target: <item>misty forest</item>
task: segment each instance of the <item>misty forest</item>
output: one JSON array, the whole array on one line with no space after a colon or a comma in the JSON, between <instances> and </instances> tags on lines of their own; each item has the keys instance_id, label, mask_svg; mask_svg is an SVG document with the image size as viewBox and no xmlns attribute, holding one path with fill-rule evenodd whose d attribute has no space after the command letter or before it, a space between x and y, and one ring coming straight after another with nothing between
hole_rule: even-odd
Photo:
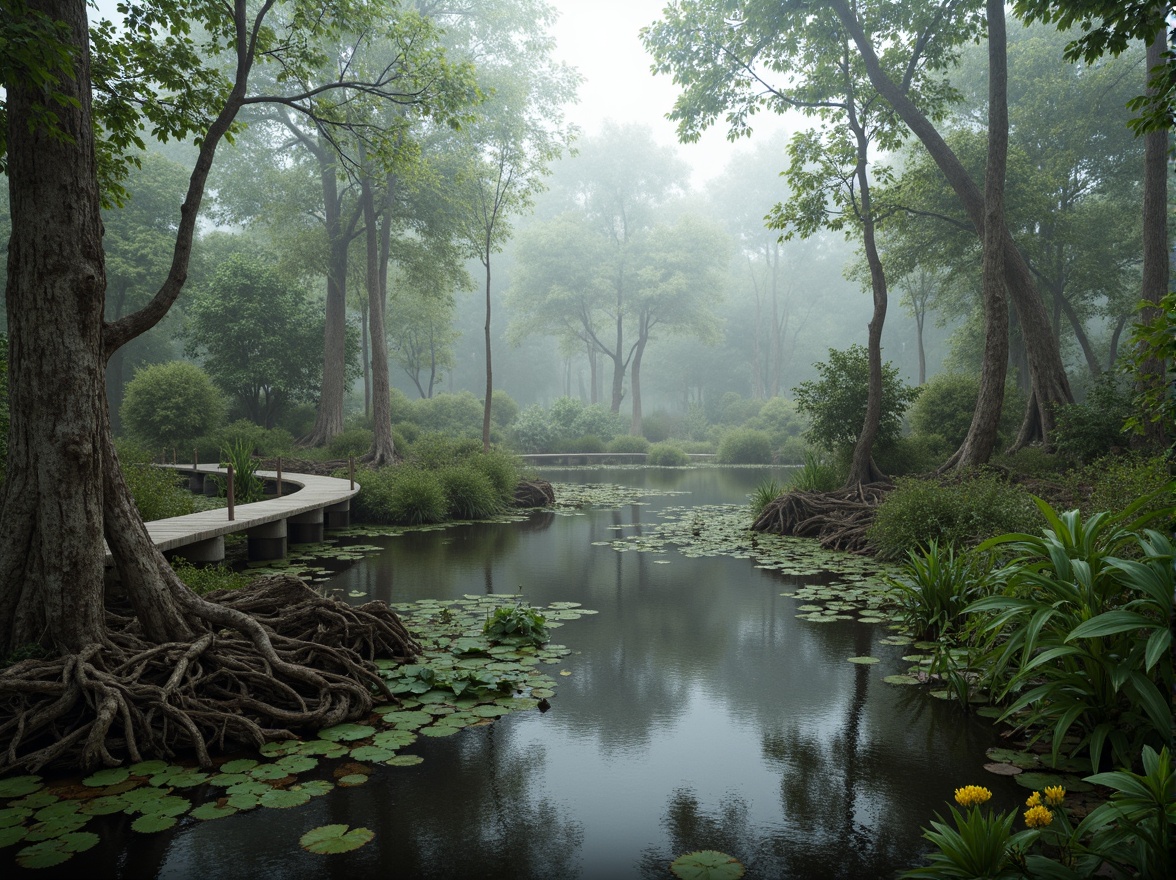
<instances>
[{"instance_id":1,"label":"misty forest","mask_svg":"<svg viewBox=\"0 0 1176 880\"><path fill-rule=\"evenodd\" d=\"M218 0L2 0L0 17L0 240L5 250L0 368L0 870L11 876L108 877L407 876L429 878L1157 878L1171 876L1176 773L1172 760L1176 314L1171 241L1176 26L1161 0L600 0Z\"/></svg>"}]
</instances>

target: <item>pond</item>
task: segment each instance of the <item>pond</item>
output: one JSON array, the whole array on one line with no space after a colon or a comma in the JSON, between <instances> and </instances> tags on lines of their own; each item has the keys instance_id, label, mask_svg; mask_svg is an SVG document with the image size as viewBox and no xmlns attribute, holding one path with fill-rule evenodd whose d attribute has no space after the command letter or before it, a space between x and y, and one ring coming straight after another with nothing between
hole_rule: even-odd
<instances>
[{"instance_id":1,"label":"pond","mask_svg":"<svg viewBox=\"0 0 1176 880\"><path fill-rule=\"evenodd\" d=\"M889 685L883 678L909 669L912 646L898 644L888 626L848 612L817 622L804 598L815 584L861 585L865 568L853 557L818 572L809 542L797 542L797 563L771 568L730 524L747 521L716 505L744 505L757 484L780 470L708 467L687 469L547 469L541 475L555 483L595 483L631 488L609 506L530 514L524 521L462 525L362 540L385 548L328 580L326 587L359 602L376 598L395 603L487 593L520 594L529 603L576 602L599 613L563 622L551 638L572 651L548 669L559 685L547 711L521 711L443 738L422 738L405 750L424 759L418 766L378 767L365 785L337 789L295 809L257 809L212 822L186 818L171 832L138 835L114 821L103 827L101 844L79 856L87 877L346 878L666 878L671 860L691 850L716 849L741 859L752 878L880 878L917 863L924 846L919 829L964 783L986 784L1002 810L1022 802L1023 790L982 770L985 750L998 742L992 725L918 688ZM328 822L371 828L375 838L352 852L326 856L302 851L301 834ZM672 523L693 547L664 543L657 530ZM0 851L4 875L12 877L12 847ZM78 861L57 869L76 877Z\"/></svg>"}]
</instances>

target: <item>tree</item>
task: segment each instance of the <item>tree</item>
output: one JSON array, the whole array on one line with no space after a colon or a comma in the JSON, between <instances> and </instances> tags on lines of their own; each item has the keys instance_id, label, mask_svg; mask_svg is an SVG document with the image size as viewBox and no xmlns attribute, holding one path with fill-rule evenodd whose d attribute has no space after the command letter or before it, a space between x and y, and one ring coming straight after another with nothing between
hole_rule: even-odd
<instances>
[{"instance_id":1,"label":"tree","mask_svg":"<svg viewBox=\"0 0 1176 880\"><path fill-rule=\"evenodd\" d=\"M257 62L280 66L279 83L299 83L309 57L307 38L329 37L346 19L292 5L284 19L269 2L250 13L244 1L188 7L149 3L130 5L119 51L92 64L85 3L80 0L34 0L1 19L7 167L13 219L6 302L11 344L9 465L0 503L0 655L33 644L57 659L21 662L0 672L6 740L0 766L36 768L55 761L86 767L190 747L207 766L209 743L261 743L291 726L326 725L367 714L381 681L352 648L361 643L327 625L311 644L288 628L288 611L324 606L305 586L281 579L248 592L267 623L231 605L197 597L178 579L145 531L119 467L102 392L108 355L164 318L183 288L202 195L216 150L245 104L279 100L293 107L362 85L345 79L308 92L251 93L249 76ZM110 323L104 321L105 269L101 240L99 166L91 97L92 70L111 71L116 61L129 88L156 88L155 70L179 80L178 89L156 103L186 116L161 130L196 130L207 121L178 225L171 266L157 293L145 307ZM359 611L338 602L330 606L372 650L404 658L412 655L412 642L391 611L374 606ZM134 625L105 613L104 588L107 547L134 615ZM140 118L132 100L122 106L131 115L103 117L107 143L134 137ZM215 82L215 105L189 104L184 84ZM190 32L189 16L200 17L212 60L206 65ZM395 91L395 71L386 71L366 89ZM230 80L219 76L219 51L232 59ZM196 69L173 69L173 60L194 57ZM137 669L133 681L118 669Z\"/></svg>"},{"instance_id":2,"label":"tree","mask_svg":"<svg viewBox=\"0 0 1176 880\"><path fill-rule=\"evenodd\" d=\"M221 426L225 409L223 395L205 371L196 365L185 361L172 361L165 363L152 365L138 371L127 386L123 409L123 418L130 436L156 453L160 446L171 447L210 433Z\"/></svg>"},{"instance_id":3,"label":"tree","mask_svg":"<svg viewBox=\"0 0 1176 880\"><path fill-rule=\"evenodd\" d=\"M453 345L461 335L451 327L455 304L451 288L430 290L415 289L408 282L394 285L391 304L397 318L388 329L391 355L412 381L422 399L432 398L436 388L453 364Z\"/></svg>"},{"instance_id":4,"label":"tree","mask_svg":"<svg viewBox=\"0 0 1176 880\"><path fill-rule=\"evenodd\" d=\"M219 266L203 288L196 291L187 309L184 335L188 354L199 359L215 383L238 400L250 421L271 429L287 404L311 400L318 387L321 366L322 322L320 310L299 288L279 276L272 266L256 256L232 255Z\"/></svg>"}]
</instances>

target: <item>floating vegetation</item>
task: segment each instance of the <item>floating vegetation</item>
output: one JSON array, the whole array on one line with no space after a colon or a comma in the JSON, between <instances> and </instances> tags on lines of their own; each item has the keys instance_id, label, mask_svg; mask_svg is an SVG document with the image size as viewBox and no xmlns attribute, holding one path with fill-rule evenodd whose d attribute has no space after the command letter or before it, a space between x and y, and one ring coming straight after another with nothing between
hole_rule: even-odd
<instances>
[{"instance_id":1,"label":"floating vegetation","mask_svg":"<svg viewBox=\"0 0 1176 880\"><path fill-rule=\"evenodd\" d=\"M688 853L674 860L669 866L672 873L681 880L738 880L744 876L745 868L738 860L727 854L711 850Z\"/></svg>"},{"instance_id":2,"label":"floating vegetation","mask_svg":"<svg viewBox=\"0 0 1176 880\"><path fill-rule=\"evenodd\" d=\"M569 601L533 608L519 604L517 595L469 595L457 600L426 600L394 606L424 650L415 664L399 666L390 660L376 663L400 703L379 705L367 720L324 728L315 737L266 743L254 756L226 758L212 771L156 759L100 770L80 779L47 780L34 774L0 779L0 848L23 844L16 854L17 864L30 869L56 866L98 844L99 835L84 828L96 818L121 813L131 818L132 831L152 835L175 827L182 817L210 822L254 809L293 809L338 788L364 785L377 765L405 768L423 763L421 755L400 753L423 737L448 737L467 727L487 725L511 712L547 708L546 700L555 696L555 679L539 670L539 666L566 663L570 648L534 641L540 630L596 612ZM304 834L299 843L310 852L330 854L355 850L375 837L370 829L328 824ZM526 633L507 628L526 619ZM323 767L323 761L340 761L334 768Z\"/></svg>"}]
</instances>

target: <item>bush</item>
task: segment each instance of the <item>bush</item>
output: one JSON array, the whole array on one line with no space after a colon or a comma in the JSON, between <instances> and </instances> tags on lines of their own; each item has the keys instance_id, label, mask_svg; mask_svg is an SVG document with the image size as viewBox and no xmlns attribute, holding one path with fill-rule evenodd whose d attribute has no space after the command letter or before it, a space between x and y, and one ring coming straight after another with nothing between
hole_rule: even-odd
<instances>
[{"instance_id":1,"label":"bush","mask_svg":"<svg viewBox=\"0 0 1176 880\"><path fill-rule=\"evenodd\" d=\"M546 452L549 448L554 434L547 414L543 407L536 403L523 409L510 428L510 444L521 453L537 453Z\"/></svg>"},{"instance_id":2,"label":"bush","mask_svg":"<svg viewBox=\"0 0 1176 880\"><path fill-rule=\"evenodd\" d=\"M563 439L552 444L551 448L553 452L564 453L575 453L598 454L606 451L605 443L601 438L594 435L584 435L578 437Z\"/></svg>"},{"instance_id":3,"label":"bush","mask_svg":"<svg viewBox=\"0 0 1176 880\"><path fill-rule=\"evenodd\" d=\"M942 547L933 539L923 548L910 551L901 576L886 579L900 608L904 624L918 639L936 639L961 629L965 621L964 611L971 602L990 594L986 581L990 567L989 557L966 551L958 551L950 543Z\"/></svg>"},{"instance_id":4,"label":"bush","mask_svg":"<svg viewBox=\"0 0 1176 880\"><path fill-rule=\"evenodd\" d=\"M598 404L583 407L574 420L569 430L570 436L579 436L592 435L607 443L617 436L626 434L629 427L629 419L619 413L612 413L608 408Z\"/></svg>"},{"instance_id":5,"label":"bush","mask_svg":"<svg viewBox=\"0 0 1176 880\"><path fill-rule=\"evenodd\" d=\"M648 449L646 464L653 466L674 467L689 465L690 460L686 453L678 446L668 443L655 443Z\"/></svg>"},{"instance_id":6,"label":"bush","mask_svg":"<svg viewBox=\"0 0 1176 880\"><path fill-rule=\"evenodd\" d=\"M658 410L648 415L644 415L642 421L642 435L653 444L667 440L672 434L675 426L675 420L666 411Z\"/></svg>"},{"instance_id":7,"label":"bush","mask_svg":"<svg viewBox=\"0 0 1176 880\"><path fill-rule=\"evenodd\" d=\"M306 403L301 403L285 407L279 417L278 427L286 430L292 437L299 438L309 435L313 430L317 417L316 407L312 404Z\"/></svg>"},{"instance_id":8,"label":"bush","mask_svg":"<svg viewBox=\"0 0 1176 880\"><path fill-rule=\"evenodd\" d=\"M785 486L781 485L774 478L770 478L757 485L751 496L750 505L753 519L757 519L766 507L778 498L785 490Z\"/></svg>"},{"instance_id":9,"label":"bush","mask_svg":"<svg viewBox=\"0 0 1176 880\"><path fill-rule=\"evenodd\" d=\"M345 459L353 456L358 457L367 453L371 450L374 436L373 431L365 428L355 427L346 429L331 439L328 445L328 453L332 459Z\"/></svg>"},{"instance_id":10,"label":"bush","mask_svg":"<svg viewBox=\"0 0 1176 880\"><path fill-rule=\"evenodd\" d=\"M941 544L964 548L999 534L1031 531L1036 529L1039 518L1031 497L1025 490L1007 483L991 473L976 473L957 483L945 485L935 481L916 478L898 478L896 487L880 504L867 536L883 559L900 559L912 551L928 547L933 540Z\"/></svg>"},{"instance_id":11,"label":"bush","mask_svg":"<svg viewBox=\"0 0 1176 880\"><path fill-rule=\"evenodd\" d=\"M1064 469L1064 460L1048 452L1042 446L1026 446L1011 455L998 454L992 457L991 462L994 466L1005 468L1015 475L1033 478L1051 477L1056 476Z\"/></svg>"},{"instance_id":12,"label":"bush","mask_svg":"<svg viewBox=\"0 0 1176 880\"><path fill-rule=\"evenodd\" d=\"M802 467L793 474L788 487L799 491L818 492L828 492L837 489L842 483L842 469L822 455L810 449L804 451Z\"/></svg>"},{"instance_id":13,"label":"bush","mask_svg":"<svg viewBox=\"0 0 1176 880\"><path fill-rule=\"evenodd\" d=\"M1089 515L1102 510L1118 514L1137 499L1167 487L1168 491L1159 495L1141 510L1140 514L1170 508L1172 504L1173 485L1168 463L1162 456L1147 458L1137 455L1107 456L1095 462L1077 474L1079 481L1090 484L1091 488L1089 499L1083 507Z\"/></svg>"},{"instance_id":14,"label":"bush","mask_svg":"<svg viewBox=\"0 0 1176 880\"><path fill-rule=\"evenodd\" d=\"M945 449L932 438L924 436L901 437L886 445L874 447L875 462L884 473L894 476L925 473L935 470L946 458Z\"/></svg>"},{"instance_id":15,"label":"bush","mask_svg":"<svg viewBox=\"0 0 1176 880\"><path fill-rule=\"evenodd\" d=\"M909 414L911 429L916 435L927 438L940 437L945 447L944 457L955 451L963 442L970 427L979 392L979 376L959 373L942 373L933 377L921 387L917 398L911 406ZM1006 385L999 433L1006 440L1012 438L1022 414L1023 401L1014 381L1009 381Z\"/></svg>"},{"instance_id":16,"label":"bush","mask_svg":"<svg viewBox=\"0 0 1176 880\"><path fill-rule=\"evenodd\" d=\"M716 461L725 464L767 464L772 462L771 440L766 432L748 428L738 428L727 433L720 442Z\"/></svg>"},{"instance_id":17,"label":"bush","mask_svg":"<svg viewBox=\"0 0 1176 880\"><path fill-rule=\"evenodd\" d=\"M623 434L615 437L608 445L608 452L617 453L644 453L648 451L650 444L648 440L643 436L638 436Z\"/></svg>"},{"instance_id":18,"label":"bush","mask_svg":"<svg viewBox=\"0 0 1176 880\"><path fill-rule=\"evenodd\" d=\"M488 477L469 463L440 469L436 472L445 496L445 501L448 517L456 519L482 519L493 516L501 512L502 504L500 497Z\"/></svg>"},{"instance_id":19,"label":"bush","mask_svg":"<svg viewBox=\"0 0 1176 880\"><path fill-rule=\"evenodd\" d=\"M117 451L122 471L135 504L145 522L190 514L196 510L196 497L180 484L178 475L172 469L156 467L153 463L151 452L126 442L118 442Z\"/></svg>"},{"instance_id":20,"label":"bush","mask_svg":"<svg viewBox=\"0 0 1176 880\"><path fill-rule=\"evenodd\" d=\"M519 414L520 408L518 403L503 390L495 389L492 394L491 419L492 425L504 430L510 427Z\"/></svg>"},{"instance_id":21,"label":"bush","mask_svg":"<svg viewBox=\"0 0 1176 880\"><path fill-rule=\"evenodd\" d=\"M195 566L178 556L172 563L172 568L183 583L198 595L205 595L214 591L239 589L248 585L254 578L253 573L237 572L223 564Z\"/></svg>"},{"instance_id":22,"label":"bush","mask_svg":"<svg viewBox=\"0 0 1176 880\"><path fill-rule=\"evenodd\" d=\"M802 383L794 389L798 411L811 420L805 435L810 443L832 450L855 442L864 422L867 407L869 370L867 349L859 345L851 345L846 351L830 349L828 362L815 364L821 379ZM895 367L887 361L883 366L882 409L877 444L883 446L896 440L900 435L903 415L908 407L919 395L919 390L902 382Z\"/></svg>"},{"instance_id":23,"label":"bush","mask_svg":"<svg viewBox=\"0 0 1176 880\"><path fill-rule=\"evenodd\" d=\"M513 503L515 491L521 478L521 471L519 459L507 452L492 448L490 451L471 456L466 461L467 465L476 469L488 478L496 493L501 504L507 506Z\"/></svg>"},{"instance_id":24,"label":"bush","mask_svg":"<svg viewBox=\"0 0 1176 880\"><path fill-rule=\"evenodd\" d=\"M444 521L446 512L446 496L435 472L405 465L374 470L364 468L357 471L356 480L363 487L352 503L358 521L364 522L413 525Z\"/></svg>"},{"instance_id":25,"label":"bush","mask_svg":"<svg viewBox=\"0 0 1176 880\"><path fill-rule=\"evenodd\" d=\"M763 402L755 400L746 400L736 392L729 391L722 394L713 413L709 413L712 422L732 426L744 425L743 424L759 415Z\"/></svg>"},{"instance_id":26,"label":"bush","mask_svg":"<svg viewBox=\"0 0 1176 880\"><path fill-rule=\"evenodd\" d=\"M200 461L208 462L216 460L221 457L221 449L243 443L249 448L250 453L264 457L286 456L291 454L295 449L293 436L284 428L266 429L248 420L240 419L219 429L211 434L197 439L193 444L199 455ZM182 449L179 454L181 460L187 461Z\"/></svg>"},{"instance_id":27,"label":"bush","mask_svg":"<svg viewBox=\"0 0 1176 880\"><path fill-rule=\"evenodd\" d=\"M430 398L413 401L410 406L410 419L416 423L425 431L445 434L454 437L480 438L482 434L482 424L484 413L483 403L467 390L455 394L443 393Z\"/></svg>"},{"instance_id":28,"label":"bush","mask_svg":"<svg viewBox=\"0 0 1176 880\"><path fill-rule=\"evenodd\" d=\"M747 423L747 427L755 428L766 431L771 435L774 445L780 445L788 438L799 437L807 426L805 419L800 414L795 403L780 397L774 397L763 403L758 414Z\"/></svg>"},{"instance_id":29,"label":"bush","mask_svg":"<svg viewBox=\"0 0 1176 880\"><path fill-rule=\"evenodd\" d=\"M1053 436L1056 452L1074 464L1087 464L1129 444L1129 436L1124 430L1124 425L1132 414L1131 395L1126 383L1112 374L1105 374L1089 388L1084 402L1058 406L1056 412L1056 428Z\"/></svg>"},{"instance_id":30,"label":"bush","mask_svg":"<svg viewBox=\"0 0 1176 880\"><path fill-rule=\"evenodd\" d=\"M420 435L415 442L410 445L407 456L410 462L418 467L428 470L439 470L453 465L481 452L482 446L480 439L467 438L455 438L436 433Z\"/></svg>"},{"instance_id":31,"label":"bush","mask_svg":"<svg viewBox=\"0 0 1176 880\"><path fill-rule=\"evenodd\" d=\"M220 426L225 409L223 396L204 371L192 363L173 361L141 368L127 385L120 413L122 422L131 438L152 449L167 446L185 445L193 439L210 433Z\"/></svg>"}]
</instances>

